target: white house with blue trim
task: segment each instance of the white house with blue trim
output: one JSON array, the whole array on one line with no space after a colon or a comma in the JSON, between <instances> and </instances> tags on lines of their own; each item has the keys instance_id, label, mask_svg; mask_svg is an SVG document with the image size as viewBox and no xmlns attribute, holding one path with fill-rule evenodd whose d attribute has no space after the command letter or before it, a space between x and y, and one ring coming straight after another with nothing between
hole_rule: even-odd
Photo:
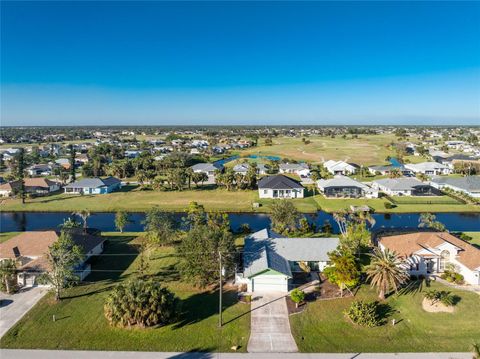
<instances>
[{"instance_id":1,"label":"white house with blue trim","mask_svg":"<svg viewBox=\"0 0 480 359\"><path fill-rule=\"evenodd\" d=\"M108 177L103 179L98 177L92 178L85 178L75 182L71 183L64 187L65 193L72 194L103 194L110 193L121 188L121 181L114 177Z\"/></svg>"}]
</instances>

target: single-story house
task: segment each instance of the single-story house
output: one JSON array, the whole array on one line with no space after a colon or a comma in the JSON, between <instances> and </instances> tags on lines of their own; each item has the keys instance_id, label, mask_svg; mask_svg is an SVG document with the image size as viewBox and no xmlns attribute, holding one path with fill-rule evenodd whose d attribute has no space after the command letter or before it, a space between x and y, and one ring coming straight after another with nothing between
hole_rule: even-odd
<instances>
[{"instance_id":1,"label":"single-story house","mask_svg":"<svg viewBox=\"0 0 480 359\"><path fill-rule=\"evenodd\" d=\"M285 238L275 233L271 232L267 229L263 229L246 237L245 242L243 258L243 273L236 273L236 283L242 284L246 284L248 292L281 292L285 293L293 289L294 285L292 280L295 272L301 272L300 262L306 263L312 271L322 271L329 263L328 253L334 251L338 246L339 242L339 238Z\"/></svg>"},{"instance_id":2,"label":"single-story house","mask_svg":"<svg viewBox=\"0 0 480 359\"><path fill-rule=\"evenodd\" d=\"M449 188L455 191L459 191L464 193L472 197L476 198L480 198L480 176L468 176L464 177L453 178L445 177L436 177L432 178L430 182L431 186L440 189Z\"/></svg>"},{"instance_id":3,"label":"single-story house","mask_svg":"<svg viewBox=\"0 0 480 359\"><path fill-rule=\"evenodd\" d=\"M353 165L343 161L339 161L329 160L325 162L324 161L323 165L328 172L334 175L342 175L344 176L353 174L357 171L357 167Z\"/></svg>"},{"instance_id":4,"label":"single-story house","mask_svg":"<svg viewBox=\"0 0 480 359\"><path fill-rule=\"evenodd\" d=\"M301 177L306 177L310 176L310 170L307 164L303 163L281 163L279 166L279 173L284 174L282 173L291 174L295 174Z\"/></svg>"},{"instance_id":5,"label":"single-story house","mask_svg":"<svg viewBox=\"0 0 480 359\"><path fill-rule=\"evenodd\" d=\"M112 192L121 188L121 181L114 177L108 177L104 179L97 177L92 178L85 178L75 182L69 184L64 187L65 193L74 194L104 194Z\"/></svg>"},{"instance_id":6,"label":"single-story house","mask_svg":"<svg viewBox=\"0 0 480 359\"><path fill-rule=\"evenodd\" d=\"M281 198L304 198L304 187L298 182L290 178L283 175L266 176L258 181L259 198Z\"/></svg>"},{"instance_id":7,"label":"single-story house","mask_svg":"<svg viewBox=\"0 0 480 359\"><path fill-rule=\"evenodd\" d=\"M37 165L33 165L28 168L27 169L27 173L31 176L47 176L52 175L53 170L53 166L49 164L35 164Z\"/></svg>"},{"instance_id":8,"label":"single-story house","mask_svg":"<svg viewBox=\"0 0 480 359\"><path fill-rule=\"evenodd\" d=\"M246 163L240 163L242 164L238 164L233 167L233 171L236 173L240 173L245 175L248 171L250 167L250 164ZM268 168L265 164L258 163L256 169L256 173L260 175L264 175L267 174Z\"/></svg>"},{"instance_id":9,"label":"single-story house","mask_svg":"<svg viewBox=\"0 0 480 359\"><path fill-rule=\"evenodd\" d=\"M213 176L217 170L221 170L223 168L222 167L212 163L199 163L192 166L191 167L192 171L196 173L204 173L208 175L209 176Z\"/></svg>"},{"instance_id":10,"label":"single-story house","mask_svg":"<svg viewBox=\"0 0 480 359\"><path fill-rule=\"evenodd\" d=\"M19 285L24 286L33 286L38 284L37 279L42 273L46 272L50 269L48 261L46 257L50 246L57 241L60 235L60 231L50 230L46 231L30 231L19 234L0 244L0 259L16 259L18 272L17 279ZM103 252L104 244L105 239L99 235L83 234L82 228L68 230L73 240L77 245L81 246L85 255L84 261L74 268L82 281L91 271L90 264L86 263L89 258Z\"/></svg>"},{"instance_id":11,"label":"single-story house","mask_svg":"<svg viewBox=\"0 0 480 359\"><path fill-rule=\"evenodd\" d=\"M410 169L414 174L421 173L430 176L443 175L447 175L453 173L452 169L448 166L437 162L422 162L424 163L410 164L405 164L405 168Z\"/></svg>"},{"instance_id":12,"label":"single-story house","mask_svg":"<svg viewBox=\"0 0 480 359\"><path fill-rule=\"evenodd\" d=\"M384 166L370 166L368 167L369 171L372 175L375 175L379 173L382 175L388 175L394 171L398 171L403 175L411 175L412 171L406 168L402 165L400 166L386 165Z\"/></svg>"},{"instance_id":13,"label":"single-story house","mask_svg":"<svg viewBox=\"0 0 480 359\"><path fill-rule=\"evenodd\" d=\"M394 196L407 196L424 195L428 195L432 193L432 187L428 184L424 183L419 180L415 178L409 177L403 178L388 178L376 180L372 181L372 187L373 187L389 195Z\"/></svg>"},{"instance_id":14,"label":"single-story house","mask_svg":"<svg viewBox=\"0 0 480 359\"><path fill-rule=\"evenodd\" d=\"M378 190L367 185L363 183L348 177L340 175L336 175L331 179L321 179L317 181L317 186L322 193L323 193L325 197L343 197L356 198L360 197L373 198L378 198Z\"/></svg>"},{"instance_id":15,"label":"single-story house","mask_svg":"<svg viewBox=\"0 0 480 359\"><path fill-rule=\"evenodd\" d=\"M135 150L127 150L124 152L124 156L127 158L132 159L138 158L141 154L141 151Z\"/></svg>"},{"instance_id":16,"label":"single-story house","mask_svg":"<svg viewBox=\"0 0 480 359\"><path fill-rule=\"evenodd\" d=\"M55 163L61 166L65 169L67 170L70 169L70 160L66 158L61 158L56 160L55 159Z\"/></svg>"},{"instance_id":17,"label":"single-story house","mask_svg":"<svg viewBox=\"0 0 480 359\"><path fill-rule=\"evenodd\" d=\"M46 178L24 178L25 185L25 189L27 193L40 194L46 194L60 190L60 183L50 180Z\"/></svg>"},{"instance_id":18,"label":"single-story house","mask_svg":"<svg viewBox=\"0 0 480 359\"><path fill-rule=\"evenodd\" d=\"M410 274L428 276L442 273L446 269L448 264L454 265L456 271L464 276L465 282L474 285L480 285L480 249L458 238L447 232L417 232L412 233L382 237L378 239L378 246L383 250L387 248L404 258Z\"/></svg>"},{"instance_id":19,"label":"single-story house","mask_svg":"<svg viewBox=\"0 0 480 359\"><path fill-rule=\"evenodd\" d=\"M56 191L60 190L60 183L44 178L25 178L24 180L25 192L40 195L47 194ZM15 195L19 193L21 189L21 180L16 180L0 185L0 197L9 197Z\"/></svg>"}]
</instances>

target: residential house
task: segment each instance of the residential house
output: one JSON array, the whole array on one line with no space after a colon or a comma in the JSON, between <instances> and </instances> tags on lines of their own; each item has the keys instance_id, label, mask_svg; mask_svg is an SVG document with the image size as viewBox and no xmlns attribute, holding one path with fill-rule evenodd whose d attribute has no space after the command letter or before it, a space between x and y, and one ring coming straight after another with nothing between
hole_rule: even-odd
<instances>
[{"instance_id":1,"label":"residential house","mask_svg":"<svg viewBox=\"0 0 480 359\"><path fill-rule=\"evenodd\" d=\"M134 159L139 157L141 153L141 151L135 150L126 150L124 153L125 158Z\"/></svg>"},{"instance_id":2,"label":"residential house","mask_svg":"<svg viewBox=\"0 0 480 359\"><path fill-rule=\"evenodd\" d=\"M238 164L233 167L233 171L236 173L240 173L245 175L248 171L250 167L250 164L246 163L240 163L242 164ZM256 167L256 173L260 175L264 175L267 174L268 168L265 164L258 163Z\"/></svg>"},{"instance_id":3,"label":"residential house","mask_svg":"<svg viewBox=\"0 0 480 359\"><path fill-rule=\"evenodd\" d=\"M44 178L25 178L24 183L25 193L28 193L38 195L43 195L60 190L60 183ZM10 197L15 195L20 192L22 183L21 180L16 180L0 185L0 197Z\"/></svg>"},{"instance_id":4,"label":"residential house","mask_svg":"<svg viewBox=\"0 0 480 359\"><path fill-rule=\"evenodd\" d=\"M328 253L335 250L339 244L339 238L286 238L272 232L267 229L263 229L246 237L243 256L243 272L236 274L236 284L246 284L248 292L287 292L294 288L293 278L296 273L303 271L299 263L308 265L311 271L318 272L323 270L329 263Z\"/></svg>"},{"instance_id":5,"label":"residential house","mask_svg":"<svg viewBox=\"0 0 480 359\"><path fill-rule=\"evenodd\" d=\"M380 191L392 196L415 196L428 195L432 194L432 187L428 184L422 182L415 178L388 178L376 180L372 181L372 186Z\"/></svg>"},{"instance_id":6,"label":"residential house","mask_svg":"<svg viewBox=\"0 0 480 359\"><path fill-rule=\"evenodd\" d=\"M267 176L260 179L258 183L259 197L262 198L286 199L295 198L304 198L304 187L298 182L290 178L283 175L276 175L274 176Z\"/></svg>"},{"instance_id":7,"label":"residential house","mask_svg":"<svg viewBox=\"0 0 480 359\"><path fill-rule=\"evenodd\" d=\"M0 187L0 197L9 197L13 196L19 192L21 187L21 181L17 180L18 181L13 181L1 184Z\"/></svg>"},{"instance_id":8,"label":"residential house","mask_svg":"<svg viewBox=\"0 0 480 359\"><path fill-rule=\"evenodd\" d=\"M92 178L85 178L75 182L69 184L64 187L65 193L72 194L103 194L110 193L121 188L121 181L114 177L108 177L103 179L98 177Z\"/></svg>"},{"instance_id":9,"label":"residential house","mask_svg":"<svg viewBox=\"0 0 480 359\"><path fill-rule=\"evenodd\" d=\"M445 175L451 174L452 170L449 166L436 162L422 162L424 163L410 164L405 164L405 168L410 170L416 174L420 173L424 174L428 176Z\"/></svg>"},{"instance_id":10,"label":"residential house","mask_svg":"<svg viewBox=\"0 0 480 359\"><path fill-rule=\"evenodd\" d=\"M464 177L459 177L455 178L445 177L435 177L431 179L430 184L434 187L440 189L449 188L455 191L463 192L469 196L476 198L480 198L480 176L468 176Z\"/></svg>"},{"instance_id":11,"label":"residential house","mask_svg":"<svg viewBox=\"0 0 480 359\"><path fill-rule=\"evenodd\" d=\"M27 171L28 175L33 176L48 176L52 175L55 166L51 164L37 164L31 166L27 168Z\"/></svg>"},{"instance_id":12,"label":"residential house","mask_svg":"<svg viewBox=\"0 0 480 359\"><path fill-rule=\"evenodd\" d=\"M279 166L279 173L284 174L295 174L302 178L305 178L310 176L310 170L307 164L305 163L281 163Z\"/></svg>"},{"instance_id":13,"label":"residential house","mask_svg":"<svg viewBox=\"0 0 480 359\"><path fill-rule=\"evenodd\" d=\"M323 165L328 172L334 175L341 175L345 176L353 174L357 171L357 167L353 165L343 161L339 161L329 160L325 162L324 161Z\"/></svg>"},{"instance_id":14,"label":"residential house","mask_svg":"<svg viewBox=\"0 0 480 359\"><path fill-rule=\"evenodd\" d=\"M18 262L17 273L17 281L20 286L33 286L38 285L37 280L41 274L50 270L50 266L46 256L50 246L58 240L61 232L54 230L46 231L27 231L15 236L0 244L0 259L14 259ZM99 235L98 230L95 234L89 234L93 231L84 234L82 229L71 229L69 232L74 242L81 247L85 255L85 259L74 268L81 281L92 271L88 259L103 252L104 244L105 239Z\"/></svg>"},{"instance_id":15,"label":"residential house","mask_svg":"<svg viewBox=\"0 0 480 359\"><path fill-rule=\"evenodd\" d=\"M372 198L378 198L378 190L375 189L361 182L355 180L349 177L344 176L340 175L336 175L331 179L321 179L317 181L317 186L322 193L323 193L325 197L357 198L361 197Z\"/></svg>"},{"instance_id":16,"label":"residential house","mask_svg":"<svg viewBox=\"0 0 480 359\"><path fill-rule=\"evenodd\" d=\"M453 265L458 273L462 274L466 283L474 285L480 285L480 249L458 238L447 232L418 232L405 234L389 236L384 236L378 239L378 245L383 250L388 249L395 252L404 259L411 275L421 275L425 276L441 274L446 269L449 264Z\"/></svg>"},{"instance_id":17,"label":"residential house","mask_svg":"<svg viewBox=\"0 0 480 359\"><path fill-rule=\"evenodd\" d=\"M222 166L217 165L214 163L199 163L192 166L191 167L192 171L196 173L204 173L208 175L209 176L213 176L217 170L221 170Z\"/></svg>"},{"instance_id":18,"label":"residential house","mask_svg":"<svg viewBox=\"0 0 480 359\"><path fill-rule=\"evenodd\" d=\"M371 174L374 175L380 174L381 175L388 175L393 172L398 171L403 175L405 176L412 175L412 171L406 168L403 165L399 166L389 165L386 165L382 166L369 166L368 169Z\"/></svg>"},{"instance_id":19,"label":"residential house","mask_svg":"<svg viewBox=\"0 0 480 359\"><path fill-rule=\"evenodd\" d=\"M59 165L65 169L68 170L70 169L70 160L66 158L61 158L56 160L55 159L55 163Z\"/></svg>"}]
</instances>

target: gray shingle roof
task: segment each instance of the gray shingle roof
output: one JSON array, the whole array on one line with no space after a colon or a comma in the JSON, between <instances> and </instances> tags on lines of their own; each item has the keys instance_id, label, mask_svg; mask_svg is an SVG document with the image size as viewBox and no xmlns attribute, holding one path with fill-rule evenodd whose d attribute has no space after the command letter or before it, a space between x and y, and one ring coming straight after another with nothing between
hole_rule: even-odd
<instances>
[{"instance_id":1,"label":"gray shingle roof","mask_svg":"<svg viewBox=\"0 0 480 359\"><path fill-rule=\"evenodd\" d=\"M265 237L270 233L265 229L248 236L245 240L244 253L244 274L249 277L253 276L265 270L271 269L291 277L291 273L289 261L329 261L328 253L336 249L339 243L339 238L282 238L284 237L271 238Z\"/></svg>"},{"instance_id":2,"label":"gray shingle roof","mask_svg":"<svg viewBox=\"0 0 480 359\"><path fill-rule=\"evenodd\" d=\"M368 186L349 177L339 175L331 179L321 179L317 181L318 188L339 187L358 187L364 189L368 189Z\"/></svg>"},{"instance_id":3,"label":"gray shingle roof","mask_svg":"<svg viewBox=\"0 0 480 359\"><path fill-rule=\"evenodd\" d=\"M412 190L418 187L429 186L415 178L399 178L391 179L387 178L383 179L375 180L374 182L383 187L385 187L391 190Z\"/></svg>"},{"instance_id":4,"label":"gray shingle roof","mask_svg":"<svg viewBox=\"0 0 480 359\"><path fill-rule=\"evenodd\" d=\"M121 182L120 180L114 177L110 177L103 179L102 179L98 177L93 177L95 178L85 178L75 182L67 185L66 188L96 188L108 186L112 186L113 185Z\"/></svg>"},{"instance_id":5,"label":"gray shingle roof","mask_svg":"<svg viewBox=\"0 0 480 359\"><path fill-rule=\"evenodd\" d=\"M207 172L214 171L221 168L218 166L213 165L215 164L209 163L199 163L192 166L191 165L192 170L197 171L203 171Z\"/></svg>"},{"instance_id":6,"label":"gray shingle roof","mask_svg":"<svg viewBox=\"0 0 480 359\"><path fill-rule=\"evenodd\" d=\"M440 184L446 184L471 192L480 191L480 176L467 176L465 177L452 178L448 177L434 177L431 181Z\"/></svg>"},{"instance_id":7,"label":"gray shingle roof","mask_svg":"<svg viewBox=\"0 0 480 359\"><path fill-rule=\"evenodd\" d=\"M274 189L303 189L303 186L299 183L288 177L281 175L276 175L274 176L268 176L261 179L258 183L258 188L263 189L261 188Z\"/></svg>"}]
</instances>

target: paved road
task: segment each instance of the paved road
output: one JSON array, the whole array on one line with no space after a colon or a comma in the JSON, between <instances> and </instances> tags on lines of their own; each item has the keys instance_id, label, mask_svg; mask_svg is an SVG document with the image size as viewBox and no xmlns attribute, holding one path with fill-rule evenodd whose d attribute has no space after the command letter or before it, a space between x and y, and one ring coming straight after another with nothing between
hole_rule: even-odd
<instances>
[{"instance_id":1,"label":"paved road","mask_svg":"<svg viewBox=\"0 0 480 359\"><path fill-rule=\"evenodd\" d=\"M0 296L1 301L0 310L0 338L19 320L49 291L45 288L35 287L33 288L28 288L12 295L2 294Z\"/></svg>"},{"instance_id":2,"label":"paved road","mask_svg":"<svg viewBox=\"0 0 480 359\"><path fill-rule=\"evenodd\" d=\"M269 352L286 353L297 352L298 349L291 333L288 311L284 293L266 293L256 295L259 299L254 300L251 305L251 330L250 337L247 348L247 351L251 353L262 353Z\"/></svg>"},{"instance_id":3,"label":"paved road","mask_svg":"<svg viewBox=\"0 0 480 359\"><path fill-rule=\"evenodd\" d=\"M287 353L283 354L273 353L176 353L154 352L118 352L86 351L63 351L33 350L0 350L0 358L5 359L68 359L106 359L110 358L121 359L209 359L280 359L372 359L472 359L472 353L364 353L347 353L337 354L325 353L317 354L295 353Z\"/></svg>"}]
</instances>

